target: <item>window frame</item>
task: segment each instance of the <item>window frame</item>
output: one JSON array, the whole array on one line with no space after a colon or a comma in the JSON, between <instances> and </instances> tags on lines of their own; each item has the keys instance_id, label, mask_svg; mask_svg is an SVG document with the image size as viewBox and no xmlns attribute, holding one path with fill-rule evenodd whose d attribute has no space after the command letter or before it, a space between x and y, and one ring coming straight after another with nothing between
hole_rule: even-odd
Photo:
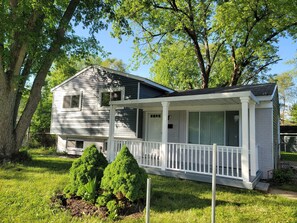
<instances>
[{"instance_id":1,"label":"window frame","mask_svg":"<svg viewBox=\"0 0 297 223\"><path fill-rule=\"evenodd\" d=\"M199 133L198 144L201 144L201 113L206 112L223 112L224 114L224 121L223 125L224 131L224 144L221 146L229 146L231 145L227 145L227 138L226 140L227 134L227 124L226 113L229 112L238 112L238 121L239 119L238 128L238 145L233 147L240 147L241 145L241 114L240 110L234 109L230 110L212 110L208 111L204 110L189 110L187 111L186 138L186 142L190 144L192 144L192 143L189 142L190 131L190 127L189 123L190 119L190 113L198 113L199 119ZM198 143L193 143L193 144L197 144Z\"/></svg>"},{"instance_id":2,"label":"window frame","mask_svg":"<svg viewBox=\"0 0 297 223\"><path fill-rule=\"evenodd\" d=\"M84 148L84 140L81 140L69 138L69 139L66 140L66 149L69 148L79 149L83 150ZM73 146L69 146L68 143L71 141L72 143L76 143L75 144L74 148ZM82 147L77 147L78 143L81 143L82 141Z\"/></svg>"},{"instance_id":3,"label":"window frame","mask_svg":"<svg viewBox=\"0 0 297 223\"><path fill-rule=\"evenodd\" d=\"M68 92L62 95L62 99L61 108L62 111L78 111L82 110L83 91L82 90L79 92ZM73 97L75 97L78 96L78 107L71 107L72 105L72 101ZM70 97L70 107L64 107L65 96L66 97Z\"/></svg>"},{"instance_id":4,"label":"window frame","mask_svg":"<svg viewBox=\"0 0 297 223\"><path fill-rule=\"evenodd\" d=\"M114 92L120 91L121 92L121 96L120 100L124 100L125 96L125 88L123 87L119 87L115 88L110 88L100 89L99 92L99 109L102 110L109 110L110 105L102 105L102 97L103 99L102 95L103 93L107 93L108 92L110 96L109 98L111 99L111 94ZM109 101L111 101L110 99Z\"/></svg>"}]
</instances>

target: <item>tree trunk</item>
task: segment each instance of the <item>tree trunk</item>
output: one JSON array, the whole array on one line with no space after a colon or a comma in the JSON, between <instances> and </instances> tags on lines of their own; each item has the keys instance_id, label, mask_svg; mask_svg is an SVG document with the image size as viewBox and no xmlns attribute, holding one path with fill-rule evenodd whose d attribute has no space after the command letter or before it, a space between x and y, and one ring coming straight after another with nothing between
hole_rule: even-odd
<instances>
[{"instance_id":1,"label":"tree trunk","mask_svg":"<svg viewBox=\"0 0 297 223\"><path fill-rule=\"evenodd\" d=\"M3 89L0 93L0 100L1 104L0 109L0 124L1 128L0 141L0 158L9 159L11 158L12 154L17 153L18 150L17 145L17 140L15 129L15 121L12 114L14 113L14 102L16 95L15 89L7 87L6 89L1 88Z\"/></svg>"},{"instance_id":2,"label":"tree trunk","mask_svg":"<svg viewBox=\"0 0 297 223\"><path fill-rule=\"evenodd\" d=\"M239 69L237 65L235 65L234 68L231 81L230 86L236 86L238 83L240 76L241 76L240 73Z\"/></svg>"}]
</instances>

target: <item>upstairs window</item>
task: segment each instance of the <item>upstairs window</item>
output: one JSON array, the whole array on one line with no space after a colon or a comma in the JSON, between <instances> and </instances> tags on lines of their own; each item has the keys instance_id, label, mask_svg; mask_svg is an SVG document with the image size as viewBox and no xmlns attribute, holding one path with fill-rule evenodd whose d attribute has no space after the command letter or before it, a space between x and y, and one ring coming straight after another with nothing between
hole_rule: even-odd
<instances>
[{"instance_id":1,"label":"upstairs window","mask_svg":"<svg viewBox=\"0 0 297 223\"><path fill-rule=\"evenodd\" d=\"M122 90L117 90L113 91L109 91L103 92L101 94L101 106L109 106L109 102L111 101L115 101L122 100L123 94Z\"/></svg>"},{"instance_id":2,"label":"upstairs window","mask_svg":"<svg viewBox=\"0 0 297 223\"><path fill-rule=\"evenodd\" d=\"M66 95L65 97L64 95L63 102L63 108L80 108L80 105L81 95Z\"/></svg>"}]
</instances>

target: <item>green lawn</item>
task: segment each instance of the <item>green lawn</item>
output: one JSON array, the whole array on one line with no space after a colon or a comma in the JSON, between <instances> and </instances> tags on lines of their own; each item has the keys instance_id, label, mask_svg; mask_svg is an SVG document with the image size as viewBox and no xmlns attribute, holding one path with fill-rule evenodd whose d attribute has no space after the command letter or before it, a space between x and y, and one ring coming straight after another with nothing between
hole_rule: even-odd
<instances>
[{"instance_id":1,"label":"green lawn","mask_svg":"<svg viewBox=\"0 0 297 223\"><path fill-rule=\"evenodd\" d=\"M39 149L33 156L33 161L27 163L14 165L10 164L0 167L0 222L92 222L101 222L96 218L85 217L83 218L72 218L69 213L51 205L50 199L57 191L61 191L67 182L68 178L68 171L72 163L73 159L52 156L43 156ZM152 180L151 222L168 222L172 223L179 222L210 222L211 206L211 185L207 184L157 176L150 176ZM217 197L217 222L297 222L297 200L290 200L277 196L264 194L254 191L243 190L218 186ZM119 222L144 222L144 215L137 218L128 217Z\"/></svg>"},{"instance_id":2,"label":"green lawn","mask_svg":"<svg viewBox=\"0 0 297 223\"><path fill-rule=\"evenodd\" d=\"M297 163L297 153L283 152L281 152L281 160L290 161L296 161Z\"/></svg>"}]
</instances>

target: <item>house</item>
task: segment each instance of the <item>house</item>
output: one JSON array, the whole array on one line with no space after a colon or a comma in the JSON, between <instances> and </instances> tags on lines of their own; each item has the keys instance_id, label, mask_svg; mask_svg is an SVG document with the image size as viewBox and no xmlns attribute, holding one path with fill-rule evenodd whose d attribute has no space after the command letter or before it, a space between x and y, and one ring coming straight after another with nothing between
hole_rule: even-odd
<instances>
[{"instance_id":1,"label":"house","mask_svg":"<svg viewBox=\"0 0 297 223\"><path fill-rule=\"evenodd\" d=\"M217 183L237 187L252 189L261 178L268 178L268 172L277 166L279 153L278 149L279 141L279 111L277 86L273 84L264 84L193 90L181 92L177 92L144 78L101 67L89 67L64 82L52 90L54 96L51 129L51 133L58 135L57 147L59 151L65 151L69 153L81 153L84 147L92 143L105 152L109 161L113 160L122 146L127 145L139 164L145 168L147 172L157 174L201 181L210 182L212 170L212 143L218 144L217 157Z\"/></svg>"},{"instance_id":2,"label":"house","mask_svg":"<svg viewBox=\"0 0 297 223\"><path fill-rule=\"evenodd\" d=\"M139 99L159 96L173 92L173 90L165 87L147 79L133 75L120 72L106 68L97 66L90 66L65 81L51 90L53 94L52 114L51 123L51 134L57 134L57 148L58 152L66 152L69 154L80 155L83 149L91 144L95 144L102 152L106 153L107 145L107 141L109 134L109 101ZM117 122L114 133L116 138L133 139L142 138L142 121L143 113L141 109L127 108L118 109L116 118Z\"/></svg>"}]
</instances>

